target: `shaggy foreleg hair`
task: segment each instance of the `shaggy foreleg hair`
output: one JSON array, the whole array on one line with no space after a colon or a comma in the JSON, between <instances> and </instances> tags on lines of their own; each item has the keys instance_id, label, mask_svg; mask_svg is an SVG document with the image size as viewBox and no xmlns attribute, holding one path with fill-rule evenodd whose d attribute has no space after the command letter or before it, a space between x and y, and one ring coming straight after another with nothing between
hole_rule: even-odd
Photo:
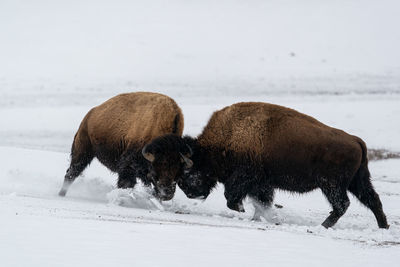
<instances>
[{"instance_id":1,"label":"shaggy foreleg hair","mask_svg":"<svg viewBox=\"0 0 400 267\"><path fill-rule=\"evenodd\" d=\"M271 206L274 199L274 190L273 186L260 184L252 189L249 193L249 195L252 199L256 201L261 205L266 208Z\"/></svg>"},{"instance_id":2,"label":"shaggy foreleg hair","mask_svg":"<svg viewBox=\"0 0 400 267\"><path fill-rule=\"evenodd\" d=\"M118 164L117 171L119 176L118 183L118 188L133 188L136 183L136 178L141 179L143 183L147 186L151 186L151 182L148 178L147 175L149 171L149 165L147 161L143 157L139 148L130 148L124 152Z\"/></svg>"},{"instance_id":3,"label":"shaggy foreleg hair","mask_svg":"<svg viewBox=\"0 0 400 267\"><path fill-rule=\"evenodd\" d=\"M257 180L256 175L254 168L249 165L244 166L240 166L235 167L229 178L224 182L225 190L225 196L227 200L227 205L230 209L235 210L240 212L244 212L242 201L254 188L256 180Z\"/></svg>"}]
</instances>

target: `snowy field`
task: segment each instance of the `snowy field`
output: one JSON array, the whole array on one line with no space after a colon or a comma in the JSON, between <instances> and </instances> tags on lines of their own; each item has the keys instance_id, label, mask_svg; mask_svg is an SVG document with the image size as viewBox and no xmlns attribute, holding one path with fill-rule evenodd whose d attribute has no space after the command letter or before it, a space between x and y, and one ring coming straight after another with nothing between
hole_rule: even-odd
<instances>
[{"instance_id":1,"label":"snowy field","mask_svg":"<svg viewBox=\"0 0 400 267\"><path fill-rule=\"evenodd\" d=\"M64 1L0 1L0 266L306 266L398 266L400 257L400 159L396 158L369 162L373 183L381 198L390 227L387 231L379 229L372 213L349 194L351 204L347 212L331 230L319 226L329 214L330 206L319 190L302 195L278 191L275 200L282 208L273 207L260 222L251 221L254 209L249 199L245 201L246 212L241 214L227 209L222 184L204 201L189 199L178 189L174 199L160 204L154 201L140 183L134 190L118 190L115 186L117 177L95 160L80 178L76 180L65 198L57 197L69 162L69 150L80 121L89 109L119 93L133 91L154 91L171 95L181 107L185 116L185 134L198 135L214 110L241 101L263 101L291 107L362 138L369 148L400 152L400 35L396 27L400 24L398 1L319 1L315 0L225 1Z\"/></svg>"}]
</instances>

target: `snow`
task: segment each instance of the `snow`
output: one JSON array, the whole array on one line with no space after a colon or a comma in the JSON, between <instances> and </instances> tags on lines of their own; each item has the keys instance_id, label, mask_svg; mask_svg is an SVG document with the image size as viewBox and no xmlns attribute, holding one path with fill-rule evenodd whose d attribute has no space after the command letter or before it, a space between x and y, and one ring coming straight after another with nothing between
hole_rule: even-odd
<instances>
[{"instance_id":1,"label":"snow","mask_svg":"<svg viewBox=\"0 0 400 267\"><path fill-rule=\"evenodd\" d=\"M273 208L269 218L261 222L251 221L254 210L249 200L245 201L246 214L238 214L226 208L221 185L206 201L190 200L179 190L172 201L164 202L161 209L150 200L145 188L139 184L133 191L114 189L115 177L97 162L93 163L81 178L75 182L66 198L57 197L57 192L62 183L62 175L68 160L68 153L62 153L2 147L0 151L1 164L0 201L1 218L0 239L1 260L7 266L69 266L73 265L82 266L90 265L107 266L114 264L121 266L136 265L167 266L202 266L207 263L216 266L228 264L235 266L266 264L278 264L282 266L289 266L295 263L303 265L324 263L331 267L340 264L345 266L386 264L384 266L395 266L399 254L400 226L399 190L400 184L396 174L400 160L388 160L370 164L376 188L380 195L391 226L389 230L378 229L372 213L361 205L352 196L350 208L333 229L326 230L320 224L330 211L329 206L319 191L300 196L278 191L275 202L284 206L280 209Z\"/></svg>"},{"instance_id":2,"label":"snow","mask_svg":"<svg viewBox=\"0 0 400 267\"><path fill-rule=\"evenodd\" d=\"M358 265L363 266L375 266L380 263L389 266L398 255L394 249L359 249L343 241L327 241L323 238L311 236L300 237L292 234L268 231L212 227L196 227L188 225L180 225L160 223L148 223L139 221L127 223L104 219L92 220L80 220L68 218L60 219L49 217L44 220L41 218L16 215L17 219L12 220L12 224L7 219L4 225L13 229L3 236L11 240L6 246L1 248L5 256L3 260L16 263L22 262L21 258L16 258L13 250L17 249L23 253L31 255L22 266L55 266L47 263L52 262L59 266L177 266L202 266L211 264L215 266L224 266L228 263L237 266L259 266L260 263L275 266L292 266L301 262L308 266L316 266L322 264L350 266ZM47 236L32 235L32 230L40 233L47 232ZM286 243L284 247L276 247L283 239ZM296 240L302 238L303 246L298 246ZM26 228L26 220L30 221L29 229ZM316 257L315 249L322 252ZM26 246L27 241L35 246ZM386 257L381 257L383 250ZM49 230L48 225L54 227Z\"/></svg>"},{"instance_id":3,"label":"snow","mask_svg":"<svg viewBox=\"0 0 400 267\"><path fill-rule=\"evenodd\" d=\"M116 189L116 176L95 160L70 188L66 198L57 196L69 163L69 152L73 137L84 115L94 106L119 93L131 91L154 91L167 94L175 99L182 109L185 117L185 134L196 136L200 133L213 111L236 102L245 101L262 101L287 106L310 115L325 123L361 137L370 148L400 152L400 49L400 35L394 27L400 23L398 12L400 5L398 0L342 0L321 2L316 0L226 1L108 1L22 1L1 0L0 8L0 266L242 266L378 266L398 266L400 251L400 159L369 162L373 183L381 198L390 227L387 231L378 228L373 214L349 194L351 204L347 212L331 230L319 226L329 214L330 206L319 190L301 195L278 191L274 201L283 208L272 207L261 221L252 221L254 208L249 198L244 201L245 214L228 210L220 184L205 201L188 199L179 188L173 200L159 203L151 197L149 190L139 183L133 191Z\"/></svg>"}]
</instances>

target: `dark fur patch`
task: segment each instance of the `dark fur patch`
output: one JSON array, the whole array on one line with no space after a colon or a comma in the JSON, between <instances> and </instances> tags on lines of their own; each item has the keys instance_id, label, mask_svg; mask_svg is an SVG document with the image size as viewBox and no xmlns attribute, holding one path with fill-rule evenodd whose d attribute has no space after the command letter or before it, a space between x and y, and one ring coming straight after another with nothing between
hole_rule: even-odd
<instances>
[{"instance_id":1,"label":"dark fur patch","mask_svg":"<svg viewBox=\"0 0 400 267\"><path fill-rule=\"evenodd\" d=\"M168 134L156 138L151 141L147 146L147 151L154 154L161 154L166 155L164 154L179 152L184 154L189 153L189 149L184 141L181 137L174 134Z\"/></svg>"}]
</instances>

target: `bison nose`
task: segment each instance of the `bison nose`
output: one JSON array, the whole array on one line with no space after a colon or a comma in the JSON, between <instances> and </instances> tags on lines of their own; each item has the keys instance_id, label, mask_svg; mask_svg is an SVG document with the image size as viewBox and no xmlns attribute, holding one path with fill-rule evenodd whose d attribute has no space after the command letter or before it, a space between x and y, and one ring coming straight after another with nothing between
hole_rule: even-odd
<instances>
[{"instance_id":1,"label":"bison nose","mask_svg":"<svg viewBox=\"0 0 400 267\"><path fill-rule=\"evenodd\" d=\"M166 201L171 200L173 198L174 194L174 192L169 191L165 191L165 189L162 193L161 191L159 196L161 200Z\"/></svg>"},{"instance_id":2,"label":"bison nose","mask_svg":"<svg viewBox=\"0 0 400 267\"><path fill-rule=\"evenodd\" d=\"M173 198L173 194L171 195L166 195L160 196L160 199L163 201L168 201L172 199Z\"/></svg>"},{"instance_id":3,"label":"bison nose","mask_svg":"<svg viewBox=\"0 0 400 267\"><path fill-rule=\"evenodd\" d=\"M175 188L174 186L172 187L163 187L159 188L159 194L158 194L160 199L164 201L167 201L173 198L175 192Z\"/></svg>"}]
</instances>

